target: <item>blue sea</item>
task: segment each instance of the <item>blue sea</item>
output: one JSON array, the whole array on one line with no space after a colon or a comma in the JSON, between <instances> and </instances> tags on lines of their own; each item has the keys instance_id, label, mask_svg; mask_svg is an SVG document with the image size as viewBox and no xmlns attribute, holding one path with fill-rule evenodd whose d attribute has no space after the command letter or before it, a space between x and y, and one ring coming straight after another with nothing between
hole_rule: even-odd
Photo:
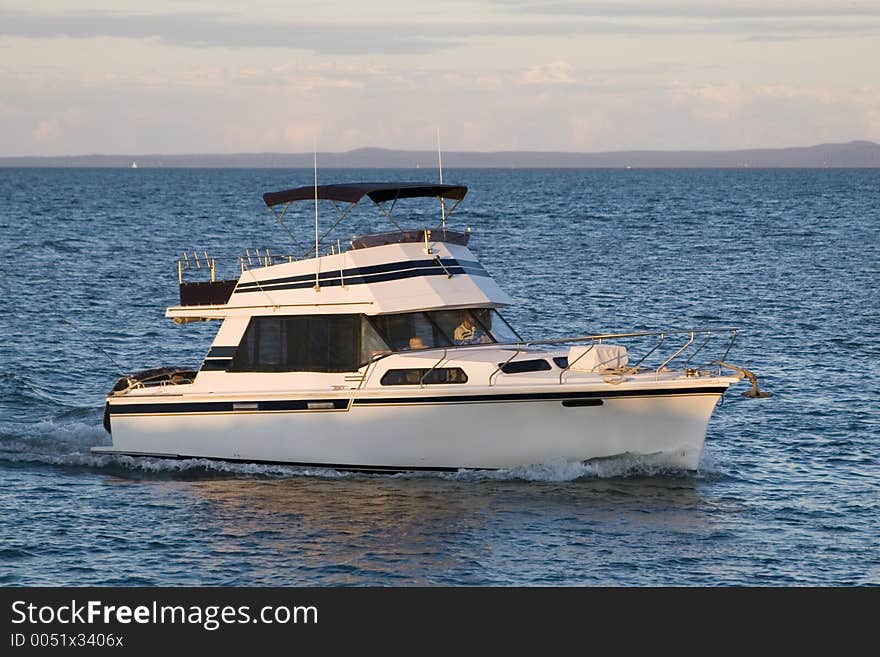
<instances>
[{"instance_id":1,"label":"blue sea","mask_svg":"<svg viewBox=\"0 0 880 657\"><path fill-rule=\"evenodd\" d=\"M293 242L261 202L262 192L313 183L311 170L141 169L0 169L0 586L240 586L851 586L880 584L880 292L880 170L448 170L444 181L469 185L470 193L451 219L450 228L472 227L471 249L517 303L503 314L528 339L643 329L737 326L741 333L728 359L754 371L772 398L744 399L745 382L731 389L713 415L699 471L678 472L629 457L593 463L547 463L510 471L404 475L364 475L281 467L91 455L90 446L110 444L101 423L104 395L121 372L161 365L199 366L218 324L174 325L162 315L178 299L176 261L185 249L235 257L245 249L289 253ZM319 171L320 182L435 179L436 172L407 170ZM368 201L333 233L343 242L353 234L389 227ZM307 204L286 221L305 245L312 239L313 208ZM411 201L394 212L437 211L431 201ZM320 217L328 228L337 216L329 205Z\"/></svg>"}]
</instances>

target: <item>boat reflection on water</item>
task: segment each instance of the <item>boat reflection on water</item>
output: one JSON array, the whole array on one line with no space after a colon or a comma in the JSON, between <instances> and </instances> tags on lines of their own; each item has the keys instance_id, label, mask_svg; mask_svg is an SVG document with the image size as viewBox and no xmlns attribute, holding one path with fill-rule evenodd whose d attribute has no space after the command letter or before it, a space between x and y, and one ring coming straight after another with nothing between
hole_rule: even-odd
<instances>
[{"instance_id":1,"label":"boat reflection on water","mask_svg":"<svg viewBox=\"0 0 880 657\"><path fill-rule=\"evenodd\" d=\"M277 585L308 581L315 585L442 585L465 581L488 585L508 585L547 578L547 583L612 583L597 581L596 560L628 561L636 551L647 550L646 534L686 536L692 544L718 532L712 517L716 505L700 496L700 481L689 476L648 476L570 481L526 481L465 474L460 475L396 476L297 476L280 479L208 479L156 482L160 496L171 495L200 518L201 534L193 552L199 554L199 567L224 575L223 582ZM583 553L583 570L571 572L572 554ZM522 554L535 554L539 549L545 560L523 562Z\"/></svg>"}]
</instances>

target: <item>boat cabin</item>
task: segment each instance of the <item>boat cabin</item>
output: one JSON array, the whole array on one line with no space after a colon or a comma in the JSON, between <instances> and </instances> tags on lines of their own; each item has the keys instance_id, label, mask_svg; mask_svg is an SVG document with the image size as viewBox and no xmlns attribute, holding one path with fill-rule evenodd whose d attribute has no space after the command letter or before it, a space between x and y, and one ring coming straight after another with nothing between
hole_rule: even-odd
<instances>
[{"instance_id":1,"label":"boat cabin","mask_svg":"<svg viewBox=\"0 0 880 657\"><path fill-rule=\"evenodd\" d=\"M297 257L273 257L240 259L241 275L237 280L215 280L215 261L204 256L205 270L210 272L212 281L184 281L183 270L191 269L189 260L179 262L180 304L167 309L166 316L179 323L215 319L223 322L199 372L277 372L352 373L389 354L463 346L513 343L522 340L497 311L511 301L468 250L469 232L448 230L445 222L466 195L466 186L419 183L363 183L299 188L264 194L263 198L282 226L291 202L329 200L339 213L336 225L348 217L353 207L365 197L373 201L398 230L352 237L346 250L332 244L322 249L321 244L330 231L320 234L316 225L314 249L307 249ZM438 226L404 229L392 213L398 200L431 196L441 203ZM437 371L429 379L467 380L466 375Z\"/></svg>"}]
</instances>

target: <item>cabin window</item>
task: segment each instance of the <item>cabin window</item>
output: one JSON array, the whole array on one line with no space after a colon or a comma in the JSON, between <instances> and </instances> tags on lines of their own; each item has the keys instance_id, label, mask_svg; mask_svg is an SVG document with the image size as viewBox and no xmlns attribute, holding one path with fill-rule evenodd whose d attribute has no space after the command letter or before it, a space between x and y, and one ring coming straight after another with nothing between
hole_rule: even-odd
<instances>
[{"instance_id":1,"label":"cabin window","mask_svg":"<svg viewBox=\"0 0 880 657\"><path fill-rule=\"evenodd\" d=\"M491 343L497 342L508 343L521 342L520 338L494 309L482 308L407 313L373 316L369 318L378 333L393 351L403 351L459 345Z\"/></svg>"},{"instance_id":2,"label":"cabin window","mask_svg":"<svg viewBox=\"0 0 880 657\"><path fill-rule=\"evenodd\" d=\"M482 313L478 318L486 328L494 337L496 342L503 343L517 343L522 342L522 339L517 333L497 311L493 309L481 309Z\"/></svg>"},{"instance_id":3,"label":"cabin window","mask_svg":"<svg viewBox=\"0 0 880 657\"><path fill-rule=\"evenodd\" d=\"M568 369L568 357L566 356L553 357L554 363L561 369Z\"/></svg>"},{"instance_id":4,"label":"cabin window","mask_svg":"<svg viewBox=\"0 0 880 657\"><path fill-rule=\"evenodd\" d=\"M528 360L512 361L499 364L501 371L506 374L513 374L552 370L552 368L549 362L544 359L532 359Z\"/></svg>"},{"instance_id":5,"label":"cabin window","mask_svg":"<svg viewBox=\"0 0 880 657\"><path fill-rule=\"evenodd\" d=\"M451 346L452 343L443 331L423 312L375 316L371 318L379 334L384 338L386 343L395 351L402 351Z\"/></svg>"},{"instance_id":6,"label":"cabin window","mask_svg":"<svg viewBox=\"0 0 880 657\"><path fill-rule=\"evenodd\" d=\"M450 336L454 345L480 344L495 342L491 334L480 319L489 309L472 309L466 310L435 311L429 314L446 335Z\"/></svg>"},{"instance_id":7,"label":"cabin window","mask_svg":"<svg viewBox=\"0 0 880 657\"><path fill-rule=\"evenodd\" d=\"M361 357L359 361L361 365L365 364L380 355L389 353L390 349L386 343L380 336L372 324L366 317L362 317L361 326Z\"/></svg>"},{"instance_id":8,"label":"cabin window","mask_svg":"<svg viewBox=\"0 0 880 657\"><path fill-rule=\"evenodd\" d=\"M432 370L427 368L412 368L408 369L396 369L388 370L382 377L380 381L381 385L408 385L433 384L462 384L467 382L468 378L465 372L460 368L436 368Z\"/></svg>"},{"instance_id":9,"label":"cabin window","mask_svg":"<svg viewBox=\"0 0 880 657\"><path fill-rule=\"evenodd\" d=\"M362 316L356 315L326 315L321 316L271 317L256 317L252 318L233 360L230 371L289 371L344 372L357 371L363 363L369 361L374 352L388 349L371 328L364 329Z\"/></svg>"}]
</instances>

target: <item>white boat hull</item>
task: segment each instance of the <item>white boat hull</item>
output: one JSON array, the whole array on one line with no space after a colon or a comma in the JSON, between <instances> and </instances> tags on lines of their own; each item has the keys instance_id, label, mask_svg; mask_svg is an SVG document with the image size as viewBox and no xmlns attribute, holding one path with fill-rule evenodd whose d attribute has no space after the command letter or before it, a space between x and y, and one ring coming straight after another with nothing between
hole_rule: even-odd
<instances>
[{"instance_id":1,"label":"white boat hull","mask_svg":"<svg viewBox=\"0 0 880 657\"><path fill-rule=\"evenodd\" d=\"M489 401L477 395L478 402L444 396L433 402L415 397L391 399L364 397L350 401L336 398L337 410L258 410L239 403L240 410L217 412L129 412L112 414L113 446L95 451L180 458L204 458L239 461L284 463L345 469L391 471L422 470L502 469L561 460L580 461L626 454L658 456L670 466L693 470L698 468L710 416L725 387L714 386L677 395L672 391L642 395L632 390L625 396L570 402L590 405L564 406L562 399ZM312 402L316 408L328 402Z\"/></svg>"}]
</instances>

